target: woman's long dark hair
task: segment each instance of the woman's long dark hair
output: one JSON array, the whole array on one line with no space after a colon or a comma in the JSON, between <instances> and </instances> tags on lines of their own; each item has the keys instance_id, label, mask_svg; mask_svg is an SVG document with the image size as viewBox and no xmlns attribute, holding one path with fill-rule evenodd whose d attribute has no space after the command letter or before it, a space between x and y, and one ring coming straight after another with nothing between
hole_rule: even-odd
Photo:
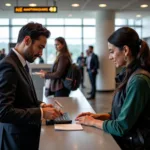
<instances>
[{"instance_id":1,"label":"woman's long dark hair","mask_svg":"<svg viewBox=\"0 0 150 150\"><path fill-rule=\"evenodd\" d=\"M62 54L68 56L68 57L71 62L71 56L66 42L64 38L62 37L58 37L54 40L60 42L63 46L63 47L60 52L57 56L55 62L57 62L59 58Z\"/></svg>"},{"instance_id":2,"label":"woman's long dark hair","mask_svg":"<svg viewBox=\"0 0 150 150\"><path fill-rule=\"evenodd\" d=\"M120 51L122 51L124 46L128 46L131 51L131 53L134 59L128 66L127 65L125 77L122 83L118 88L119 90L123 88L127 83L128 80L131 75L137 68L141 68L147 70L149 73L150 71L150 53L149 48L146 42L140 39L136 31L131 28L127 27L122 27L116 31L108 38L108 42L119 48Z\"/></svg>"}]
</instances>

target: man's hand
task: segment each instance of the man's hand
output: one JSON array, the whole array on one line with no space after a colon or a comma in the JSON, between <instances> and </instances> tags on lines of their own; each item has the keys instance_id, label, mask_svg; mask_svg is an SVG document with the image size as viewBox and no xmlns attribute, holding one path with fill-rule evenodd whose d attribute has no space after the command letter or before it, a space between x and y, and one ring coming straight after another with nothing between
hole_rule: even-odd
<instances>
[{"instance_id":1,"label":"man's hand","mask_svg":"<svg viewBox=\"0 0 150 150\"><path fill-rule=\"evenodd\" d=\"M44 103L41 107L42 108L50 107L52 108L55 107L51 104L48 104Z\"/></svg>"},{"instance_id":2,"label":"man's hand","mask_svg":"<svg viewBox=\"0 0 150 150\"><path fill-rule=\"evenodd\" d=\"M55 109L56 108L50 107L44 107L43 109L42 107L43 113L43 118L46 119L53 120L58 117L62 115L62 112Z\"/></svg>"}]
</instances>

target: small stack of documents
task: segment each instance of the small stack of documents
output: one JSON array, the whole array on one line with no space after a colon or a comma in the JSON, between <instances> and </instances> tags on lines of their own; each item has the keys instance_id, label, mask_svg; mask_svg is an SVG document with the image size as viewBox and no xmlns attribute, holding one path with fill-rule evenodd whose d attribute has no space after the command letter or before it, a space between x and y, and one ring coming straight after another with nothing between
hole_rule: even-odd
<instances>
[{"instance_id":1,"label":"small stack of documents","mask_svg":"<svg viewBox=\"0 0 150 150\"><path fill-rule=\"evenodd\" d=\"M79 124L55 124L54 126L55 130L61 130L68 131L72 131L83 130L83 127Z\"/></svg>"}]
</instances>

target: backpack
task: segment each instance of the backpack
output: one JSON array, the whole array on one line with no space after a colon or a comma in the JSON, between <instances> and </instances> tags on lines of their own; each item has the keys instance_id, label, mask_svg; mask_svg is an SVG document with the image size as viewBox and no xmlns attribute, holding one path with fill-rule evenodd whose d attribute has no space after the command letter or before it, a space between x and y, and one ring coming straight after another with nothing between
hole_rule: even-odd
<instances>
[{"instance_id":1,"label":"backpack","mask_svg":"<svg viewBox=\"0 0 150 150\"><path fill-rule=\"evenodd\" d=\"M73 91L77 89L78 88L79 88L81 80L81 74L80 70L76 64L71 64L66 75L65 79L63 81L64 87L71 91Z\"/></svg>"}]
</instances>

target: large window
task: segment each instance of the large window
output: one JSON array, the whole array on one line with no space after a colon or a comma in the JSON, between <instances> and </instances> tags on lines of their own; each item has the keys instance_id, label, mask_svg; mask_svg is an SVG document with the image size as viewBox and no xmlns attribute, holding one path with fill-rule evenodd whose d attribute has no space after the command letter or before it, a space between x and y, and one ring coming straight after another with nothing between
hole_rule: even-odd
<instances>
[{"instance_id":1,"label":"large window","mask_svg":"<svg viewBox=\"0 0 150 150\"><path fill-rule=\"evenodd\" d=\"M81 53L82 48L81 45L81 39L66 39L66 41L68 45L69 50L72 56L73 61L76 62L77 58Z\"/></svg>"},{"instance_id":2,"label":"large window","mask_svg":"<svg viewBox=\"0 0 150 150\"><path fill-rule=\"evenodd\" d=\"M65 19L65 25L81 25L81 19Z\"/></svg>"},{"instance_id":3,"label":"large window","mask_svg":"<svg viewBox=\"0 0 150 150\"><path fill-rule=\"evenodd\" d=\"M83 25L96 25L96 20L94 19L89 18L91 19L88 18L88 20L86 17L84 20L83 18Z\"/></svg>"},{"instance_id":4,"label":"large window","mask_svg":"<svg viewBox=\"0 0 150 150\"><path fill-rule=\"evenodd\" d=\"M127 25L127 19L115 19L115 25Z\"/></svg>"},{"instance_id":5,"label":"large window","mask_svg":"<svg viewBox=\"0 0 150 150\"><path fill-rule=\"evenodd\" d=\"M65 27L65 38L81 38L81 27Z\"/></svg>"},{"instance_id":6,"label":"large window","mask_svg":"<svg viewBox=\"0 0 150 150\"><path fill-rule=\"evenodd\" d=\"M46 19L47 23L46 21L47 25L64 25L64 19Z\"/></svg>"},{"instance_id":7,"label":"large window","mask_svg":"<svg viewBox=\"0 0 150 150\"><path fill-rule=\"evenodd\" d=\"M69 49L72 54L73 61L76 62L77 57L79 56L82 51L83 51L86 56L86 51L89 45L91 45L95 46L96 39L96 30L95 25L96 27L96 22L95 18L82 18L84 19L76 18L46 18L14 18L10 19L6 18L1 18L0 21L0 51L3 47L4 48L6 49L6 53L8 53L9 49L8 45L9 45L10 41L12 43L16 43L17 41L18 33L22 26L31 21L40 23L44 25L51 33L51 35L47 42L46 48L43 51L43 56L45 63L53 63L56 57L56 50L54 45L54 41L57 37L61 36L65 38ZM141 37L142 33L142 22L140 19L134 20L136 19L123 19L119 18L115 19L115 30L119 29L120 27L127 26L131 27L136 30L140 37Z\"/></svg>"},{"instance_id":8,"label":"large window","mask_svg":"<svg viewBox=\"0 0 150 150\"><path fill-rule=\"evenodd\" d=\"M19 30L20 30L22 26L18 27L12 27L11 30L11 40L15 41L16 43L17 36L18 38Z\"/></svg>"},{"instance_id":9,"label":"large window","mask_svg":"<svg viewBox=\"0 0 150 150\"><path fill-rule=\"evenodd\" d=\"M64 37L64 27L47 27L47 28L50 32L51 34L50 38L54 39L61 36L62 37Z\"/></svg>"},{"instance_id":10,"label":"large window","mask_svg":"<svg viewBox=\"0 0 150 150\"><path fill-rule=\"evenodd\" d=\"M119 28L124 26L128 26L134 29L134 31L135 29L141 39L142 35L142 20L140 19L115 19L115 30L119 29Z\"/></svg>"},{"instance_id":11,"label":"large window","mask_svg":"<svg viewBox=\"0 0 150 150\"><path fill-rule=\"evenodd\" d=\"M0 19L0 25L9 25L9 19Z\"/></svg>"},{"instance_id":12,"label":"large window","mask_svg":"<svg viewBox=\"0 0 150 150\"><path fill-rule=\"evenodd\" d=\"M22 25L26 24L28 19L24 19L18 18L20 19L12 19L11 24L14 25Z\"/></svg>"},{"instance_id":13,"label":"large window","mask_svg":"<svg viewBox=\"0 0 150 150\"><path fill-rule=\"evenodd\" d=\"M9 37L9 27L0 27L0 50L4 48L6 51L6 53L8 53L8 49Z\"/></svg>"},{"instance_id":14,"label":"large window","mask_svg":"<svg viewBox=\"0 0 150 150\"><path fill-rule=\"evenodd\" d=\"M49 39L47 43L47 51L45 51L45 57L46 55L45 59L49 65L50 64L53 63L56 57L56 51L54 45L54 39Z\"/></svg>"},{"instance_id":15,"label":"large window","mask_svg":"<svg viewBox=\"0 0 150 150\"><path fill-rule=\"evenodd\" d=\"M96 22L95 19L86 18L82 19L78 18L57 18L59 19L51 18L46 19L40 18L28 18L30 19L24 18L14 18L10 20L10 25L9 25L11 33L9 36L10 42L15 43L17 42L17 39L19 31L22 26L28 22L32 22L30 21L41 23L50 31L51 35L47 42L46 48L43 51L43 57L45 62L48 63L53 63L56 57L56 50L54 46L54 42L55 38L60 37L60 36L65 38L70 52L72 54L72 58L75 63L77 58L81 53L82 51L84 52L88 45L94 45L95 43L95 26Z\"/></svg>"}]
</instances>

